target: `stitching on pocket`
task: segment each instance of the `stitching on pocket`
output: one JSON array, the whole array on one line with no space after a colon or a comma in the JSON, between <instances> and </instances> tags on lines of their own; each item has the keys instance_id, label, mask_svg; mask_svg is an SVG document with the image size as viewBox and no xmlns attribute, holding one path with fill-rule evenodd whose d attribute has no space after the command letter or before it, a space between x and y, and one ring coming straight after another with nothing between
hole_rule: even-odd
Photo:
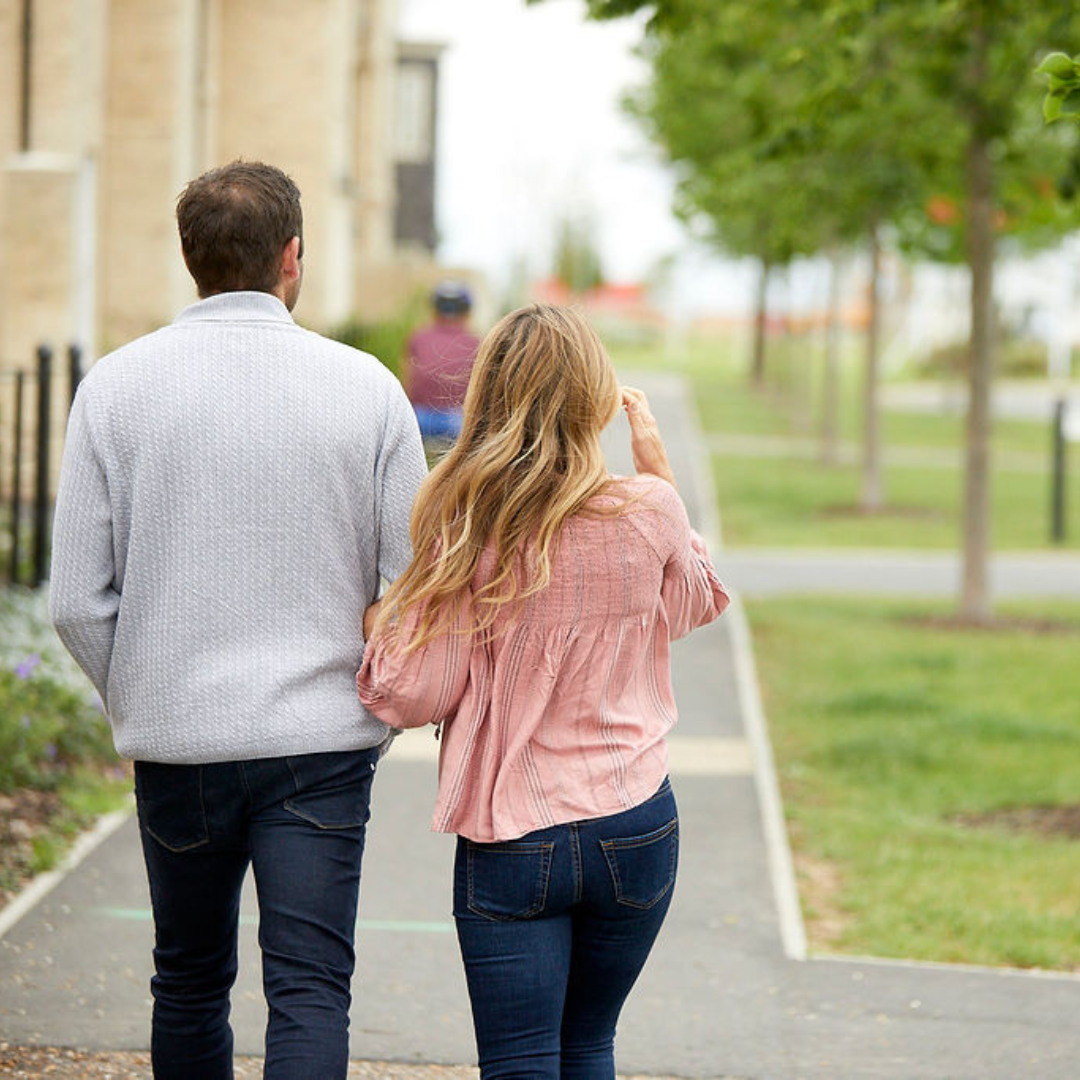
<instances>
[{"instance_id":1,"label":"stitching on pocket","mask_svg":"<svg viewBox=\"0 0 1080 1080\"><path fill-rule=\"evenodd\" d=\"M283 803L284 808L297 817L323 830L332 831L359 828L366 824L366 821L354 821L334 822L330 823L319 820L310 813L295 805L291 799L286 799Z\"/></svg>"}]
</instances>

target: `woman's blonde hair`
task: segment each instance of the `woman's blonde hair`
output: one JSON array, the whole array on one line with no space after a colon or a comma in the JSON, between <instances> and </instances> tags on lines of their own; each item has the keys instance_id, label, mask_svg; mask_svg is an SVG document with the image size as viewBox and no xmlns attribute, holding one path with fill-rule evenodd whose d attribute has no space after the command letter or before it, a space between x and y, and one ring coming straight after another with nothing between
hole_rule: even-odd
<instances>
[{"instance_id":1,"label":"woman's blonde hair","mask_svg":"<svg viewBox=\"0 0 1080 1080\"><path fill-rule=\"evenodd\" d=\"M541 591L549 582L551 549L564 522L604 488L610 479L600 445L600 433L618 411L621 395L615 372L601 341L579 312L539 302L512 312L496 324L481 343L464 402L461 435L421 485L411 516L412 564L387 592L376 633L399 627L410 609L422 604L416 629L402 647L415 649L462 616L466 630L489 629L502 608ZM488 546L493 551L494 569L490 579L463 605L481 555Z\"/></svg>"}]
</instances>

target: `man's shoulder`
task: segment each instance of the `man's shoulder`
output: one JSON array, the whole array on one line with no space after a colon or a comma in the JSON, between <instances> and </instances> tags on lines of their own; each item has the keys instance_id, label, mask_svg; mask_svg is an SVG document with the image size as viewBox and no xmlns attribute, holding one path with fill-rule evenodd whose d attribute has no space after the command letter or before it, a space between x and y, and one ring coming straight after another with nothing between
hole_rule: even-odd
<instances>
[{"instance_id":1,"label":"man's shoulder","mask_svg":"<svg viewBox=\"0 0 1080 1080\"><path fill-rule=\"evenodd\" d=\"M116 373L132 365L138 365L159 354L172 326L166 325L132 340L99 357L90 367L82 381L86 385L103 385Z\"/></svg>"},{"instance_id":2,"label":"man's shoulder","mask_svg":"<svg viewBox=\"0 0 1080 1080\"><path fill-rule=\"evenodd\" d=\"M374 382L389 388L397 383L396 377L375 355L309 329L301 328L302 336L299 342L299 347L312 355L320 358L331 364L345 366L351 375L359 372L366 375Z\"/></svg>"}]
</instances>

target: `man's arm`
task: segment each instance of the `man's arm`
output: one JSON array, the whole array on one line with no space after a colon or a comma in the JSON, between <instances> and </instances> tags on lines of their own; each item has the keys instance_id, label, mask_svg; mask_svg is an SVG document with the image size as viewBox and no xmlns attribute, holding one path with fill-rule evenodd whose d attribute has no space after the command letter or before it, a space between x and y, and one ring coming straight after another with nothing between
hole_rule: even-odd
<instances>
[{"instance_id":1,"label":"man's arm","mask_svg":"<svg viewBox=\"0 0 1080 1080\"><path fill-rule=\"evenodd\" d=\"M384 443L379 457L376 480L379 513L378 528L378 572L382 578L392 581L403 573L412 557L409 529L410 516L417 489L427 474L427 466L416 417L400 387L395 386L388 404Z\"/></svg>"},{"instance_id":2,"label":"man's arm","mask_svg":"<svg viewBox=\"0 0 1080 1080\"><path fill-rule=\"evenodd\" d=\"M92 440L85 393L78 394L69 419L54 518L49 605L51 618L62 641L93 683L107 709L107 676L111 661L120 596L116 588L111 504L105 474Z\"/></svg>"}]
</instances>

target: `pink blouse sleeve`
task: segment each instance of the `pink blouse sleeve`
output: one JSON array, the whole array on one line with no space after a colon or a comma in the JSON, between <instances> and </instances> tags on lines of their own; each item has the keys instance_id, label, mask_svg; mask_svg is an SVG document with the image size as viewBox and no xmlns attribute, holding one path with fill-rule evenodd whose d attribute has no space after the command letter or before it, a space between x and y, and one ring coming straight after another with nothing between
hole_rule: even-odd
<instances>
[{"instance_id":1,"label":"pink blouse sleeve","mask_svg":"<svg viewBox=\"0 0 1080 1080\"><path fill-rule=\"evenodd\" d=\"M661 597L668 619L671 639L683 637L693 630L714 620L727 608L730 598L716 573L703 538L691 528L685 507L673 487L661 483L662 494L656 501L670 531L671 550L664 568Z\"/></svg>"},{"instance_id":2,"label":"pink blouse sleeve","mask_svg":"<svg viewBox=\"0 0 1080 1080\"><path fill-rule=\"evenodd\" d=\"M438 724L454 713L462 698L468 678L472 648L471 634L454 632L455 628L438 635L416 650L405 652L384 637L368 642L356 680L360 701L382 721L395 728L418 727L428 723ZM420 620L415 608L402 630L403 636Z\"/></svg>"}]
</instances>

